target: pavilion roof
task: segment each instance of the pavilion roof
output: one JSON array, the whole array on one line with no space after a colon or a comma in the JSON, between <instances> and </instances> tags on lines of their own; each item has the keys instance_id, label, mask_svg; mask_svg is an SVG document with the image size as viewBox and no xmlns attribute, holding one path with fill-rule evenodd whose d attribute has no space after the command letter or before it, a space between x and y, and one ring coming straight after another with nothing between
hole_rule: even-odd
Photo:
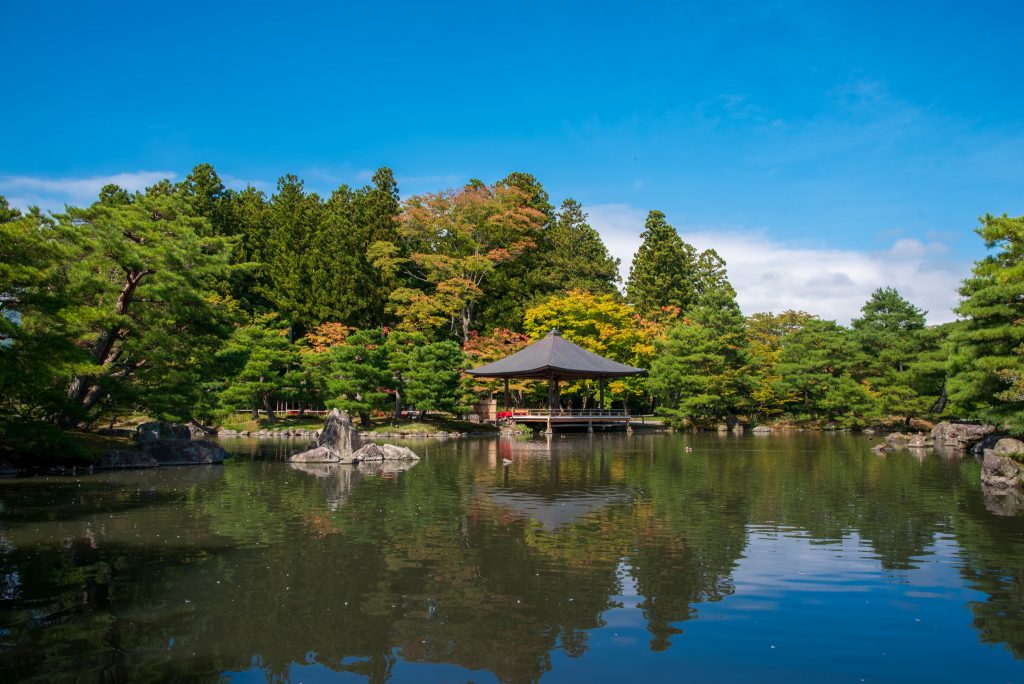
<instances>
[{"instance_id":1,"label":"pavilion roof","mask_svg":"<svg viewBox=\"0 0 1024 684\"><path fill-rule=\"evenodd\" d=\"M646 373L644 369L637 368L616 362L589 351L565 339L558 330L552 330L542 339L518 352L498 361L467 371L471 375L479 377L510 378L590 378L594 379L631 376Z\"/></svg>"}]
</instances>

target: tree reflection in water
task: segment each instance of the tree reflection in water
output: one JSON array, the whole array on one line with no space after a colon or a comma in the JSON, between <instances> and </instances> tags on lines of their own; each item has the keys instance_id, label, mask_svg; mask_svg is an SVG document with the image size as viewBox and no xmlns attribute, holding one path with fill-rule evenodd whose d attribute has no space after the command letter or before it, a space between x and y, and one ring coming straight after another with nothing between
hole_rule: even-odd
<instances>
[{"instance_id":1,"label":"tree reflection in water","mask_svg":"<svg viewBox=\"0 0 1024 684\"><path fill-rule=\"evenodd\" d=\"M589 640L614 607L638 610L648 629L650 651L668 650L704 602L727 600L736 591L732 577L750 542L750 530L800 530L812 543L829 544L858 535L884 572L907 572L928 563L938 535L956 539L963 582L988 596L970 605L981 642L1005 644L1018 658L1024 654L1022 519L991 514L974 460L895 453L879 458L857 437L782 436L764 439L679 436L595 436L521 443L491 440L416 444L424 460L410 465L290 466L280 460L288 445L234 442L239 457L224 466L6 482L0 492L0 596L4 679L47 679L55 673L91 680L203 679L255 669L270 680L287 680L296 664L308 663L385 682L401 663L444 663L450 678L478 678L484 669L502 681L535 681L552 668L553 653L584 659L592 652ZM626 578L638 594L637 605L620 605Z\"/></svg>"}]
</instances>

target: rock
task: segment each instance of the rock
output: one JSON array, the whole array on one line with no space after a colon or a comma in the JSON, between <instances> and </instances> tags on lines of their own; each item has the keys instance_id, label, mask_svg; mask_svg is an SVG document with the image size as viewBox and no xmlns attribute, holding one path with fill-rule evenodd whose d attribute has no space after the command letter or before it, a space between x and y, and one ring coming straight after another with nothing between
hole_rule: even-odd
<instances>
[{"instance_id":1,"label":"rock","mask_svg":"<svg viewBox=\"0 0 1024 684\"><path fill-rule=\"evenodd\" d=\"M772 432L771 426L763 425L758 425L753 428L752 431L755 434L767 434Z\"/></svg>"},{"instance_id":2,"label":"rock","mask_svg":"<svg viewBox=\"0 0 1024 684\"><path fill-rule=\"evenodd\" d=\"M383 449L378 445L370 443L363 446L356 451L352 456L353 460L362 462L367 461L383 461L385 458Z\"/></svg>"},{"instance_id":3,"label":"rock","mask_svg":"<svg viewBox=\"0 0 1024 684\"><path fill-rule=\"evenodd\" d=\"M143 448L145 452L152 457L161 465L195 465L218 464L222 463L228 454L221 445L208 440L164 439L147 441Z\"/></svg>"},{"instance_id":4,"label":"rock","mask_svg":"<svg viewBox=\"0 0 1024 684\"><path fill-rule=\"evenodd\" d=\"M1024 455L1024 441L1012 438L1004 437L997 440L993 448L994 453L999 456L1008 456L1014 454Z\"/></svg>"},{"instance_id":5,"label":"rock","mask_svg":"<svg viewBox=\"0 0 1024 684\"><path fill-rule=\"evenodd\" d=\"M218 431L218 435L230 436L234 436L239 434L239 432L235 430L229 429L222 429Z\"/></svg>"},{"instance_id":6,"label":"rock","mask_svg":"<svg viewBox=\"0 0 1024 684\"><path fill-rule=\"evenodd\" d=\"M996 454L994 449L986 451L983 460L981 477L982 483L996 489L1019 488L1024 482L1024 465L1007 456Z\"/></svg>"},{"instance_id":7,"label":"rock","mask_svg":"<svg viewBox=\"0 0 1024 684\"><path fill-rule=\"evenodd\" d=\"M895 432L886 436L886 442L891 445L903 443L907 442L911 439L911 435L899 432Z\"/></svg>"},{"instance_id":8,"label":"rock","mask_svg":"<svg viewBox=\"0 0 1024 684\"><path fill-rule=\"evenodd\" d=\"M391 460L408 461L418 461L419 457L410 449L406 447L389 444L378 445L384 455L384 460L393 461Z\"/></svg>"},{"instance_id":9,"label":"rock","mask_svg":"<svg viewBox=\"0 0 1024 684\"><path fill-rule=\"evenodd\" d=\"M342 463L341 459L326 447L318 446L293 455L288 460L293 463Z\"/></svg>"},{"instance_id":10,"label":"rock","mask_svg":"<svg viewBox=\"0 0 1024 684\"><path fill-rule=\"evenodd\" d=\"M871 428L866 428L861 432L865 435L868 436L872 436L875 434L875 430Z\"/></svg>"},{"instance_id":11,"label":"rock","mask_svg":"<svg viewBox=\"0 0 1024 684\"><path fill-rule=\"evenodd\" d=\"M347 413L334 409L329 415L322 429L319 434L317 447L291 456L289 460L293 462L308 463L348 463L355 462L352 456L365 445L359 433L353 426L350 418Z\"/></svg>"},{"instance_id":12,"label":"rock","mask_svg":"<svg viewBox=\"0 0 1024 684\"><path fill-rule=\"evenodd\" d=\"M923 435L910 435L906 445L910 448L925 448L930 445L930 439Z\"/></svg>"},{"instance_id":13,"label":"rock","mask_svg":"<svg viewBox=\"0 0 1024 684\"><path fill-rule=\"evenodd\" d=\"M117 449L109 451L99 458L93 466L100 470L153 468L161 465L154 457L145 451L141 450L124 450Z\"/></svg>"},{"instance_id":14,"label":"rock","mask_svg":"<svg viewBox=\"0 0 1024 684\"><path fill-rule=\"evenodd\" d=\"M889 447L884 443L880 443L873 447L873 451L880 454L885 452L889 450Z\"/></svg>"},{"instance_id":15,"label":"rock","mask_svg":"<svg viewBox=\"0 0 1024 684\"><path fill-rule=\"evenodd\" d=\"M973 445L995 432L995 427L990 425L982 425L963 423L955 423L943 420L932 429L931 436L935 443L962 451L966 451Z\"/></svg>"},{"instance_id":16,"label":"rock","mask_svg":"<svg viewBox=\"0 0 1024 684\"><path fill-rule=\"evenodd\" d=\"M155 421L140 424L136 429L135 439L140 442L145 442L162 439L167 439L188 440L194 437L194 430L192 426L178 423L160 422Z\"/></svg>"}]
</instances>

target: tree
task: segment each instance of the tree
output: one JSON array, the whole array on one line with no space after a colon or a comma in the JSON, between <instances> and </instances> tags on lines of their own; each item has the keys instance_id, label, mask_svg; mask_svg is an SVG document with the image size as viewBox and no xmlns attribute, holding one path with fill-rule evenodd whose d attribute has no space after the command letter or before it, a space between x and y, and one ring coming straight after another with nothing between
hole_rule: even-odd
<instances>
[{"instance_id":1,"label":"tree","mask_svg":"<svg viewBox=\"0 0 1024 684\"><path fill-rule=\"evenodd\" d=\"M408 284L400 274L374 268L371 255L371 247L376 244L401 244L400 219L402 211L398 187L391 168L381 167L374 174L371 185L359 190L353 199L356 218L355 244L352 249L359 259L355 267L359 279L355 286L360 303L347 318L353 325L371 327L391 324L395 318L387 312L391 293L398 288ZM403 257L408 254L400 247L396 256Z\"/></svg>"},{"instance_id":2,"label":"tree","mask_svg":"<svg viewBox=\"0 0 1024 684\"><path fill-rule=\"evenodd\" d=\"M667 337L657 344L657 356L651 368L649 384L653 395L662 402L657 412L668 417L671 423L679 427L689 424L701 425L726 419L731 420L747 407L750 385L748 368L749 364L743 317L736 303L723 292L721 297L690 308L677 323L668 330Z\"/></svg>"},{"instance_id":3,"label":"tree","mask_svg":"<svg viewBox=\"0 0 1024 684\"><path fill-rule=\"evenodd\" d=\"M801 329L807 322L816 318L814 315L801 311L787 310L779 314L767 313L756 313L746 318L746 334L750 359L750 377L752 385L750 393L751 409L756 416L779 416L786 410L787 397L779 391L781 377L778 372L778 365L781 358L783 343L787 336Z\"/></svg>"},{"instance_id":4,"label":"tree","mask_svg":"<svg viewBox=\"0 0 1024 684\"><path fill-rule=\"evenodd\" d=\"M499 264L511 261L534 246L545 215L529 205L529 198L516 187L500 185L491 187L470 185L459 190L411 197L406 203L402 217L400 232L401 243L382 240L371 246L370 254L374 264L386 277L405 276L422 284L424 290L401 286L391 294L391 302L404 330L431 330L447 323L460 334L460 339L465 342L473 328L475 308L484 293L482 286Z\"/></svg>"},{"instance_id":5,"label":"tree","mask_svg":"<svg viewBox=\"0 0 1024 684\"><path fill-rule=\"evenodd\" d=\"M667 221L664 213L652 209L648 214L644 230L641 234L642 243L633 259L626 287L626 300L641 313L649 313L665 306L673 306L684 310L692 303L694 296L693 285L697 255L693 247L682 240L676 231Z\"/></svg>"},{"instance_id":6,"label":"tree","mask_svg":"<svg viewBox=\"0 0 1024 684\"><path fill-rule=\"evenodd\" d=\"M655 356L655 340L664 334L665 327L642 317L630 306L613 294L600 295L581 291L572 291L561 295L555 295L528 310L524 318L524 329L531 338L540 339L552 329L558 329L566 339L588 350L619 362L642 368L649 368ZM612 382L612 391L618 393L627 392L635 396L646 396L646 378L635 377ZM588 382L571 384L565 392L589 397L593 392Z\"/></svg>"},{"instance_id":7,"label":"tree","mask_svg":"<svg viewBox=\"0 0 1024 684\"><path fill-rule=\"evenodd\" d=\"M803 415L834 420L847 427L855 427L872 419L877 414L877 406L869 387L851 377L851 371L859 362L859 348L849 331L833 322L835 321L809 320L798 330L784 337L777 372L780 378L777 391L783 395L793 410Z\"/></svg>"},{"instance_id":8,"label":"tree","mask_svg":"<svg viewBox=\"0 0 1024 684\"><path fill-rule=\"evenodd\" d=\"M567 199L563 203L557 216L544 236L539 252L542 260L541 279L548 290L555 291L585 291L597 294L617 294L616 285L620 278L618 273L619 260L610 255L599 234L587 222L587 216L579 203L572 199Z\"/></svg>"},{"instance_id":9,"label":"tree","mask_svg":"<svg viewBox=\"0 0 1024 684\"><path fill-rule=\"evenodd\" d=\"M186 201L166 180L142 192L130 195L115 186L104 187L99 201L87 209L69 208L66 214L57 216L57 229L77 246L76 260L67 266L67 281L82 305L76 311L76 324L82 331L76 342L89 353L89 361L76 369L67 392L67 404L61 423L70 427L104 408L128 401L160 418L188 418L213 353L225 333L225 308L214 290L226 271L229 247L224 239L210 236L206 220L193 215Z\"/></svg>"},{"instance_id":10,"label":"tree","mask_svg":"<svg viewBox=\"0 0 1024 684\"><path fill-rule=\"evenodd\" d=\"M977 231L989 249L997 252L975 263L971 277L965 280L959 290L963 300L956 311L965 319L950 335L952 349L949 364L948 394L957 411L964 416L1002 425L1016 433L1024 433L1024 397L1019 389L1024 367L1022 348L1024 344L1024 218L986 215Z\"/></svg>"},{"instance_id":11,"label":"tree","mask_svg":"<svg viewBox=\"0 0 1024 684\"><path fill-rule=\"evenodd\" d=\"M457 414L466 413L471 403L471 398L462 379L461 371L465 368L465 357L458 345L451 341L427 342L422 334L396 332L388 334L389 359L388 364L393 376L396 401L396 415L403 403L423 411L441 411Z\"/></svg>"},{"instance_id":12,"label":"tree","mask_svg":"<svg viewBox=\"0 0 1024 684\"><path fill-rule=\"evenodd\" d=\"M235 234L235 226L231 219L230 205L235 194L226 188L213 166L207 163L195 166L188 176L179 184L177 189L188 206L192 214L206 219L208 223L204 227L209 229L211 235L230 236Z\"/></svg>"},{"instance_id":13,"label":"tree","mask_svg":"<svg viewBox=\"0 0 1024 684\"><path fill-rule=\"evenodd\" d=\"M392 379L388 364L388 350L385 345L385 337L380 330L357 330L348 335L344 343L331 347L323 367L325 375L323 381L326 388L326 405L358 414L363 425L369 427L371 423L371 411L386 408L388 397L387 389L391 384Z\"/></svg>"},{"instance_id":14,"label":"tree","mask_svg":"<svg viewBox=\"0 0 1024 684\"><path fill-rule=\"evenodd\" d=\"M275 422L274 404L276 399L285 397L287 385L286 374L298 364L298 350L289 342L287 330L274 314L257 317L251 324L236 329L220 354L221 362L229 368L227 384L220 394L221 403L226 407L251 409L253 421L259 419L259 409L262 408L270 422Z\"/></svg>"},{"instance_id":15,"label":"tree","mask_svg":"<svg viewBox=\"0 0 1024 684\"><path fill-rule=\"evenodd\" d=\"M323 207L320 198L314 193L306 194L303 182L294 175L287 175L278 180L277 192L272 198L266 214L268 233L261 260L265 265L267 281L263 294L288 323L308 325L318 322L310 310L308 293L309 267L308 255L315 226L318 222Z\"/></svg>"},{"instance_id":16,"label":"tree","mask_svg":"<svg viewBox=\"0 0 1024 684\"><path fill-rule=\"evenodd\" d=\"M893 288L878 288L862 308L862 317L852 320L853 336L862 353L863 366L859 372L879 394L879 407L882 413L904 415L908 422L912 417L926 413L938 400L938 392L920 397L914 386L913 364L924 351L925 312L911 304Z\"/></svg>"},{"instance_id":17,"label":"tree","mask_svg":"<svg viewBox=\"0 0 1024 684\"><path fill-rule=\"evenodd\" d=\"M66 233L58 230L53 220L34 208L23 216L19 210L9 208L5 199L0 196L0 419L51 421L63 411L66 400L66 380L78 365L86 362L88 357L74 342L82 331L79 309L83 304L68 283L67 270L79 260L79 250Z\"/></svg>"}]
</instances>

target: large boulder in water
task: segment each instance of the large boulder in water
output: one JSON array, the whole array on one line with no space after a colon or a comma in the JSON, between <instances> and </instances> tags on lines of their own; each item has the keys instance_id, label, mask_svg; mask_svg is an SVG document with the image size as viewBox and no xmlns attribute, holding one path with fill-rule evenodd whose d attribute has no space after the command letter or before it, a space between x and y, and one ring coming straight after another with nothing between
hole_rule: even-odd
<instances>
[{"instance_id":1,"label":"large boulder in water","mask_svg":"<svg viewBox=\"0 0 1024 684\"><path fill-rule=\"evenodd\" d=\"M994 450L987 450L983 458L981 479L984 484L997 489L1020 488L1024 483L1024 465L1008 455L999 454Z\"/></svg>"},{"instance_id":2,"label":"large boulder in water","mask_svg":"<svg viewBox=\"0 0 1024 684\"><path fill-rule=\"evenodd\" d=\"M167 439L160 439L146 442L144 446L144 451L161 465L197 465L218 464L222 463L227 455L226 450L217 443L207 440Z\"/></svg>"},{"instance_id":3,"label":"large boulder in water","mask_svg":"<svg viewBox=\"0 0 1024 684\"><path fill-rule=\"evenodd\" d=\"M152 468L161 465L156 459L145 451L137 450L116 449L107 452L95 462L94 467L99 470L112 470L135 469Z\"/></svg>"},{"instance_id":4,"label":"large boulder in water","mask_svg":"<svg viewBox=\"0 0 1024 684\"><path fill-rule=\"evenodd\" d=\"M353 460L361 462L404 461L418 461L419 457L410 449L392 444L366 444L353 454Z\"/></svg>"},{"instance_id":5,"label":"large boulder in water","mask_svg":"<svg viewBox=\"0 0 1024 684\"><path fill-rule=\"evenodd\" d=\"M297 463L351 463L356 462L352 455L363 447L364 443L358 431L353 427L352 422L347 413L334 409L329 415L320 433L316 447L293 455L288 460Z\"/></svg>"}]
</instances>

